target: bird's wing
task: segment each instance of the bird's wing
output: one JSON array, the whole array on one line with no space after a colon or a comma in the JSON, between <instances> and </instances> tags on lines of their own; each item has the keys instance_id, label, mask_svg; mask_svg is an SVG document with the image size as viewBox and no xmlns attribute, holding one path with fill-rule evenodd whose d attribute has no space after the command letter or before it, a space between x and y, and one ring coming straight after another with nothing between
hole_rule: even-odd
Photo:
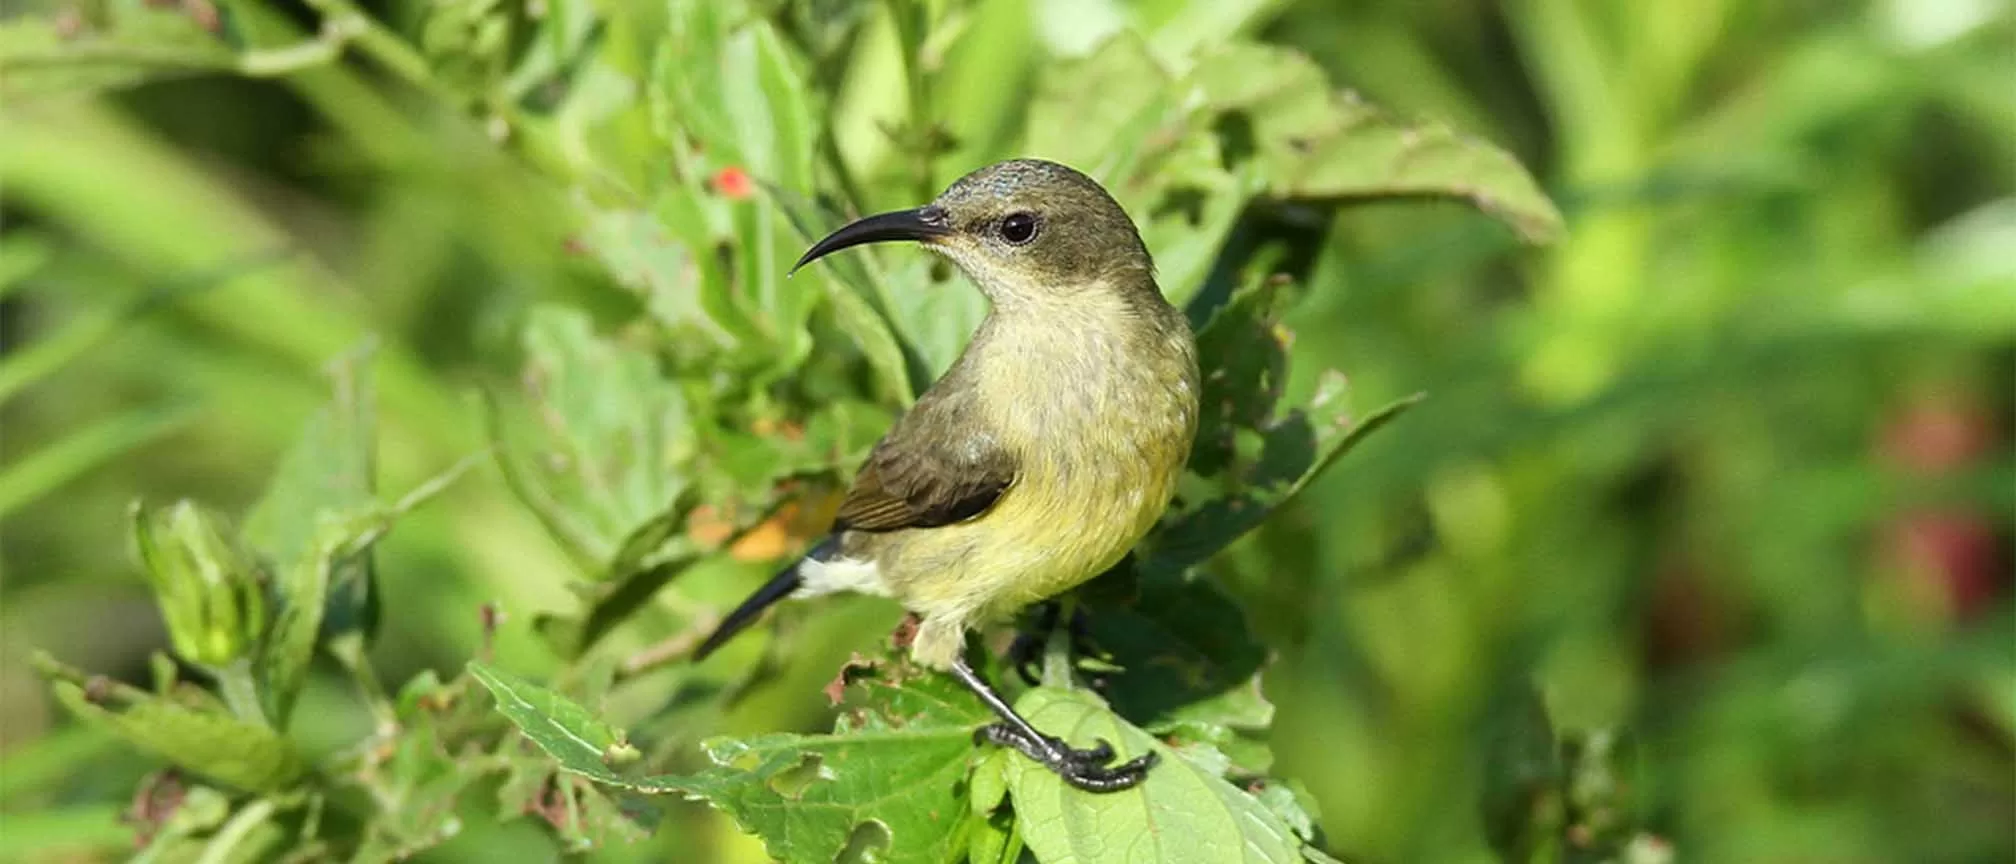
<instances>
[{"instance_id":1,"label":"bird's wing","mask_svg":"<svg viewBox=\"0 0 2016 864\"><path fill-rule=\"evenodd\" d=\"M945 525L975 517L990 508L1013 483L1019 466L1015 457L986 434L967 430L946 438L947 429L969 429L965 424L935 423L925 416L908 417L877 445L850 488L837 515L835 529L877 532Z\"/></svg>"}]
</instances>

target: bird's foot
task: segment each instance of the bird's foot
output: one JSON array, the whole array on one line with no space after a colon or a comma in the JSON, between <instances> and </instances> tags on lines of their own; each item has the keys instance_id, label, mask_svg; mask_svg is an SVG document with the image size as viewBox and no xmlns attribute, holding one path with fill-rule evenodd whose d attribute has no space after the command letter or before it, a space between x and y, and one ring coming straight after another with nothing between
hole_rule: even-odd
<instances>
[{"instance_id":1,"label":"bird's foot","mask_svg":"<svg viewBox=\"0 0 2016 864\"><path fill-rule=\"evenodd\" d=\"M1023 729L1005 722L981 727L975 733L975 742L987 742L1014 749L1042 765L1076 788L1093 793L1115 792L1131 788L1141 782L1159 757L1152 751L1118 765L1107 766L1116 753L1110 743L1101 738L1089 749L1074 749L1060 738L1044 735L1032 735Z\"/></svg>"}]
</instances>

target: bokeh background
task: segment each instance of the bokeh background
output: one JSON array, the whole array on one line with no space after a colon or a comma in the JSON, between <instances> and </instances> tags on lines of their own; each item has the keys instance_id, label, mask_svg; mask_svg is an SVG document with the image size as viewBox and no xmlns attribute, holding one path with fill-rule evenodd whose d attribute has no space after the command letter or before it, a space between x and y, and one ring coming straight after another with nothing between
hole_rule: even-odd
<instances>
[{"instance_id":1,"label":"bokeh background","mask_svg":"<svg viewBox=\"0 0 2016 864\"><path fill-rule=\"evenodd\" d=\"M1995 0L1690 0L1686 2L1305 0L1239 5L1242 33L1307 52L1339 86L1404 115L1436 119L1516 153L1562 208L1567 235L1538 249L1469 207L1390 200L1274 213L1252 225L1290 239L1307 277L1290 317L1295 388L1337 368L1363 407L1419 392L1429 397L1217 564L1277 657L1267 675L1279 761L1319 801L1331 850L1353 861L1488 861L1520 757L1500 746L1540 700L1555 723L1613 748L1623 787L1604 798L1688 861L1991 862L2016 856L2016 643L2010 529L2016 503L2016 13ZM513 322L528 302L593 297L577 253L542 241L571 216L519 187L551 182L579 141L534 168L494 158L472 106L399 89L394 75L359 62L266 78L200 73L146 83L50 114L0 104L0 592L0 858L110 861L131 847L117 816L150 763L67 721L23 660L29 646L134 681L167 637L124 541L127 502L192 497L236 510L255 498L287 442L327 393L326 363L370 335L377 340L384 489L402 490L485 445L472 385L515 374ZM478 471L402 522L380 549L388 613L374 654L387 681L459 666L479 648L481 603L507 610L499 659L533 668L552 661L524 626L538 610L570 609L573 566L494 471ZM973 76L967 98L1028 99L1027 68L1183 3L1032 0L1015 4L1034 52ZM748 730L821 727L827 719L816 687L850 651L847 633L888 610L844 603L834 627L729 724ZM426 860L471 860L550 847L534 827L476 822ZM673 832L693 860L761 860L726 824L699 816ZM333 749L365 723L329 683L298 734ZM418 33L437 2L366 3L395 32ZM883 16L885 4L817 0L776 15ZM73 15L64 4L13 3L8 15ZM314 11L280 5L282 20L315 21Z\"/></svg>"}]
</instances>

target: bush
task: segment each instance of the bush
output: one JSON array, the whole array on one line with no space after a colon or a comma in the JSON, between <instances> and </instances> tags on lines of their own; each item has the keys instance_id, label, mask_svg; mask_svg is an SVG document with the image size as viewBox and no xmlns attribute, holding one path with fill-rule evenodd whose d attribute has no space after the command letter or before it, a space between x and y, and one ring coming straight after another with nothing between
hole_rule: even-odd
<instances>
[{"instance_id":1,"label":"bush","mask_svg":"<svg viewBox=\"0 0 2016 864\"><path fill-rule=\"evenodd\" d=\"M2009 16L1931 25L1909 15L1702 4L1688 14L1565 3L1368 10L1330 3L706 2L265 5L116 1L13 17L0 26L7 229L0 279L31 338L0 360L0 395L30 448L1 472L12 656L24 646L52 711L9 708L1 846L9 857L131 849L147 860L498 859L581 853L618 860L950 861L1981 860L2008 856L2016 672L2008 588L2009 368L2016 313L2009 189L2016 120L1996 98ZM955 358L986 307L946 265L908 248L853 252L789 276L808 242L853 215L920 204L964 171L1017 154L1064 160L1100 178L1141 225L1165 291L1199 332L1206 416L1176 505L1125 564L1076 593L1084 627L1048 626L1014 702L1041 727L1164 757L1141 788L1095 797L1006 752L970 743L988 712L947 678L912 667L891 641L897 610L865 597L792 604L703 664L686 657L723 611L823 531L849 476L894 417ZM1003 632L976 651L995 682L1018 680ZM131 579L110 531L122 531L145 579Z\"/></svg>"}]
</instances>

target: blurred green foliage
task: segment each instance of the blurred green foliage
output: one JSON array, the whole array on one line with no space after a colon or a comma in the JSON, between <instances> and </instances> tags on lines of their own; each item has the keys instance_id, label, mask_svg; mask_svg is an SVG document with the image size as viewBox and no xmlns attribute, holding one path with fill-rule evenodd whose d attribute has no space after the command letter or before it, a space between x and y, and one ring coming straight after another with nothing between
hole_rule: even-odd
<instances>
[{"instance_id":1,"label":"blurred green foliage","mask_svg":"<svg viewBox=\"0 0 2016 864\"><path fill-rule=\"evenodd\" d=\"M367 859L494 860L587 851L606 860L764 861L762 845L698 804L603 791L520 739L462 668L471 657L552 685L533 701L597 736L601 772L638 762L756 806L804 792L822 766L794 754L835 722L819 692L854 651L876 657L895 610L865 598L782 610L774 628L697 667L676 663L692 634L816 531L837 483L915 391L954 357L982 308L943 266L907 249L854 256L781 279L809 237L852 213L914 205L966 170L1011 154L1060 157L1106 180L1143 226L1170 296L1188 307L1240 400L1200 446L1185 498L1128 579L1091 585L1091 639L1126 665L1104 692L1124 717L1234 777L1283 776L1221 800L1351 861L1684 860L1990 861L2016 856L2016 619L2010 597L2016 296L2016 14L1973 0L1430 3L997 0L607 3L103 1L22 5L0 23L0 421L0 860L90 860L211 848L262 859L306 833ZM1010 861L1025 839L990 804L1036 812L1040 780L988 756L963 794L973 819L941 848ZM877 673L841 677L841 732L921 712ZM233 567L182 569L217 592L161 598L127 546L136 518L156 552ZM1359 442L1338 424L1417 393L1427 397ZM1083 725L1114 717L1033 688L1024 705ZM301 796L300 763L339 779ZM248 578L292 603L243 602ZM893 837L841 834L856 857Z\"/></svg>"}]
</instances>

